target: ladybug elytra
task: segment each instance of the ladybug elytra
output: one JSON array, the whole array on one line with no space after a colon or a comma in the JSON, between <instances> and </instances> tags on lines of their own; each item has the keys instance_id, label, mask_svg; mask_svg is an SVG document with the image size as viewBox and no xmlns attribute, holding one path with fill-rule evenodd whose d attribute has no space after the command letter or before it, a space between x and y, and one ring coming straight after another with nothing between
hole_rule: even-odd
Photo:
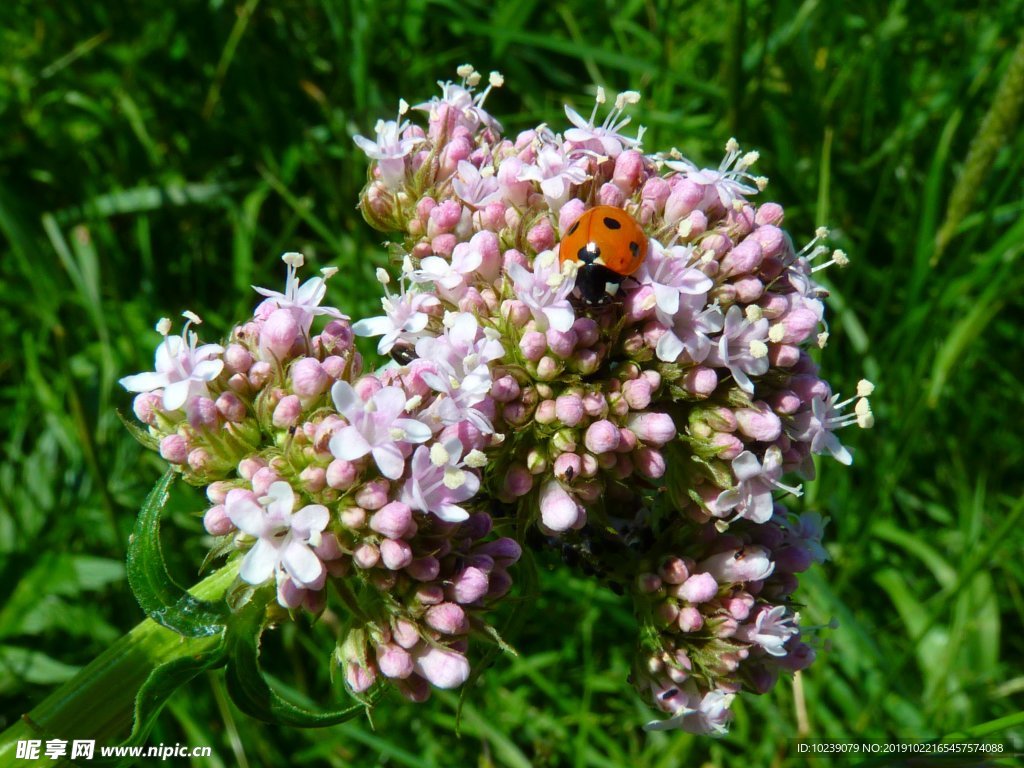
<instances>
[{"instance_id":1,"label":"ladybug elytra","mask_svg":"<svg viewBox=\"0 0 1024 768\"><path fill-rule=\"evenodd\" d=\"M601 205L586 211L568 228L559 245L559 258L561 263L572 261L580 263L576 279L576 286L584 302L593 305L606 304L615 297L623 280L638 270L647 254L648 240L640 225L624 210L610 206Z\"/></svg>"}]
</instances>

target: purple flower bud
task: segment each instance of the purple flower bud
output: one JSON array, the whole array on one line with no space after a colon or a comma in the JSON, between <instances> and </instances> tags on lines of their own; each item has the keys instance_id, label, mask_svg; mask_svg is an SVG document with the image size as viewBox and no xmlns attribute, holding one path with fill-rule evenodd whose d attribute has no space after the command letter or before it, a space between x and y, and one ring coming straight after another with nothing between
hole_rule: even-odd
<instances>
[{"instance_id":1,"label":"purple flower bud","mask_svg":"<svg viewBox=\"0 0 1024 768\"><path fill-rule=\"evenodd\" d=\"M502 403L510 402L518 398L521 392L520 386L514 377L510 375L506 375L499 378L493 382L491 390L491 395L497 402Z\"/></svg>"},{"instance_id":2,"label":"purple flower bud","mask_svg":"<svg viewBox=\"0 0 1024 768\"><path fill-rule=\"evenodd\" d=\"M585 516L585 512L559 482L550 479L541 489L539 502L542 523L548 529L555 532L563 532L577 525Z\"/></svg>"},{"instance_id":3,"label":"purple flower bud","mask_svg":"<svg viewBox=\"0 0 1024 768\"><path fill-rule=\"evenodd\" d=\"M533 479L532 475L526 467L520 464L513 464L508 469L505 475L504 484L504 490L509 497L516 498L523 496L531 490L533 483Z\"/></svg>"},{"instance_id":4,"label":"purple flower bud","mask_svg":"<svg viewBox=\"0 0 1024 768\"><path fill-rule=\"evenodd\" d=\"M465 568L452 579L449 594L450 598L461 604L469 604L474 603L486 596L489 586L489 579L487 573L478 568L470 566Z\"/></svg>"},{"instance_id":5,"label":"purple flower bud","mask_svg":"<svg viewBox=\"0 0 1024 768\"><path fill-rule=\"evenodd\" d=\"M261 354L267 362L275 361L283 361L287 359L296 340L300 336L301 330L292 312L286 309L279 309L274 311L261 327L259 346Z\"/></svg>"},{"instance_id":6,"label":"purple flower bud","mask_svg":"<svg viewBox=\"0 0 1024 768\"><path fill-rule=\"evenodd\" d=\"M377 510L382 508L388 501L388 493L390 486L386 480L382 479L378 479L364 484L357 492L355 496L355 500L358 505L368 510Z\"/></svg>"},{"instance_id":7,"label":"purple flower bud","mask_svg":"<svg viewBox=\"0 0 1024 768\"><path fill-rule=\"evenodd\" d=\"M384 539L380 544L380 550L381 560L388 569L397 571L407 567L413 559L412 549L408 543L400 539Z\"/></svg>"},{"instance_id":8,"label":"purple flower bud","mask_svg":"<svg viewBox=\"0 0 1024 768\"><path fill-rule=\"evenodd\" d=\"M755 216L755 223L761 226L768 225L778 225L783 220L784 214L783 208L779 205L772 202L761 205L757 210Z\"/></svg>"},{"instance_id":9,"label":"purple flower bud","mask_svg":"<svg viewBox=\"0 0 1024 768\"><path fill-rule=\"evenodd\" d=\"M495 561L503 565L510 565L518 561L522 553L522 548L513 538L503 537L479 546L474 551L478 554L490 556Z\"/></svg>"},{"instance_id":10,"label":"purple flower bud","mask_svg":"<svg viewBox=\"0 0 1024 768\"><path fill-rule=\"evenodd\" d=\"M418 581L430 582L437 578L440 572L440 563L434 556L427 556L415 559L406 567L406 572L414 579Z\"/></svg>"},{"instance_id":11,"label":"purple flower bud","mask_svg":"<svg viewBox=\"0 0 1024 768\"><path fill-rule=\"evenodd\" d=\"M658 574L661 579L666 583L674 585L679 585L683 583L690 577L690 573L693 564L685 559L677 557L669 557L664 560L659 567Z\"/></svg>"},{"instance_id":12,"label":"purple flower bud","mask_svg":"<svg viewBox=\"0 0 1024 768\"><path fill-rule=\"evenodd\" d=\"M185 438L178 434L170 434L161 439L159 448L161 457L170 463L177 464L184 464L188 458L189 446Z\"/></svg>"},{"instance_id":13,"label":"purple flower bud","mask_svg":"<svg viewBox=\"0 0 1024 768\"><path fill-rule=\"evenodd\" d=\"M441 584L432 583L427 584L422 584L417 587L415 597L420 604L427 606L438 605L444 601L444 592Z\"/></svg>"},{"instance_id":14,"label":"purple flower bud","mask_svg":"<svg viewBox=\"0 0 1024 768\"><path fill-rule=\"evenodd\" d=\"M469 624L464 611L457 603L446 602L430 607L425 614L425 620L428 626L440 633L450 635L463 634L469 630Z\"/></svg>"},{"instance_id":15,"label":"purple flower bud","mask_svg":"<svg viewBox=\"0 0 1024 768\"><path fill-rule=\"evenodd\" d=\"M294 395L288 395L280 400L273 413L272 422L274 426L281 429L289 427L295 424L301 415L302 407L298 396Z\"/></svg>"},{"instance_id":16,"label":"purple flower bud","mask_svg":"<svg viewBox=\"0 0 1024 768\"><path fill-rule=\"evenodd\" d=\"M387 504L374 513L369 523L371 529L390 539L398 539L405 535L413 521L411 508L402 502L394 501Z\"/></svg>"},{"instance_id":17,"label":"purple flower bud","mask_svg":"<svg viewBox=\"0 0 1024 768\"><path fill-rule=\"evenodd\" d=\"M487 599L494 600L504 596L511 588L513 582L508 573L503 569L495 569L489 576L489 586Z\"/></svg>"},{"instance_id":18,"label":"purple flower bud","mask_svg":"<svg viewBox=\"0 0 1024 768\"><path fill-rule=\"evenodd\" d=\"M637 576L637 588L641 593L650 594L658 591L662 586L662 580L655 573L643 573Z\"/></svg>"},{"instance_id":19,"label":"purple flower bud","mask_svg":"<svg viewBox=\"0 0 1024 768\"><path fill-rule=\"evenodd\" d=\"M641 194L641 199L643 203L647 203L654 213L659 213L664 207L672 191L669 182L658 176L653 176L644 183Z\"/></svg>"},{"instance_id":20,"label":"purple flower bud","mask_svg":"<svg viewBox=\"0 0 1024 768\"><path fill-rule=\"evenodd\" d=\"M687 372L682 381L682 385L687 392L699 397L706 397L713 393L717 387L718 381L717 374L714 369L703 366L696 366Z\"/></svg>"},{"instance_id":21,"label":"purple flower bud","mask_svg":"<svg viewBox=\"0 0 1024 768\"><path fill-rule=\"evenodd\" d=\"M713 576L708 573L698 573L691 576L679 586L676 595L690 603L696 604L706 602L714 598L718 590L718 585Z\"/></svg>"},{"instance_id":22,"label":"purple flower bud","mask_svg":"<svg viewBox=\"0 0 1024 768\"><path fill-rule=\"evenodd\" d=\"M665 601L658 604L654 610L655 620L662 626L667 626L676 623L679 616L679 608L675 603Z\"/></svg>"},{"instance_id":23,"label":"purple flower bud","mask_svg":"<svg viewBox=\"0 0 1024 768\"><path fill-rule=\"evenodd\" d=\"M655 446L661 446L674 439L677 433L675 425L671 417L667 413L647 412L633 415L627 420L627 425L636 435L638 439L645 443Z\"/></svg>"},{"instance_id":24,"label":"purple flower bud","mask_svg":"<svg viewBox=\"0 0 1024 768\"><path fill-rule=\"evenodd\" d=\"M743 304L753 304L763 295L765 286L763 282L758 278L753 276L746 276L734 280L732 286L735 291L736 300Z\"/></svg>"},{"instance_id":25,"label":"purple flower bud","mask_svg":"<svg viewBox=\"0 0 1024 768\"><path fill-rule=\"evenodd\" d=\"M404 679L413 673L414 669L413 659L409 652L398 645L389 643L379 646L376 650L377 664L382 674L389 678L396 679Z\"/></svg>"},{"instance_id":26,"label":"purple flower bud","mask_svg":"<svg viewBox=\"0 0 1024 768\"><path fill-rule=\"evenodd\" d=\"M203 522L205 530L212 535L217 536L226 534L233 530L234 526L226 513L226 509L222 503L212 507L204 514Z\"/></svg>"},{"instance_id":27,"label":"purple flower bud","mask_svg":"<svg viewBox=\"0 0 1024 768\"><path fill-rule=\"evenodd\" d=\"M619 429L608 420L600 420L591 424L586 431L584 442L588 450L595 455L601 455L615 450L618 446L620 439Z\"/></svg>"},{"instance_id":28,"label":"purple flower bud","mask_svg":"<svg viewBox=\"0 0 1024 768\"><path fill-rule=\"evenodd\" d=\"M433 646L427 646L424 650L419 652L416 657L415 664L416 671L436 687L442 689L451 689L459 687L468 679L470 671L469 663L463 654Z\"/></svg>"},{"instance_id":29,"label":"purple flower bud","mask_svg":"<svg viewBox=\"0 0 1024 768\"><path fill-rule=\"evenodd\" d=\"M587 376L595 373L600 366L602 359L600 355L596 349L582 349L576 351L572 358L572 366L580 375Z\"/></svg>"}]
</instances>

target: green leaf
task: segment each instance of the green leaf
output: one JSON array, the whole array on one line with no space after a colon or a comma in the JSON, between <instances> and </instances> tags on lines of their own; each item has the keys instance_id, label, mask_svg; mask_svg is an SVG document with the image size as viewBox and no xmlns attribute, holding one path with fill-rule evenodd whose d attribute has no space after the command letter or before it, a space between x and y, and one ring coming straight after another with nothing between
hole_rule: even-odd
<instances>
[{"instance_id":1,"label":"green leaf","mask_svg":"<svg viewBox=\"0 0 1024 768\"><path fill-rule=\"evenodd\" d=\"M11 645L0 645L0 695L18 691L23 684L50 685L63 682L71 678L78 672L80 668L62 663L39 651Z\"/></svg>"},{"instance_id":2,"label":"green leaf","mask_svg":"<svg viewBox=\"0 0 1024 768\"><path fill-rule=\"evenodd\" d=\"M284 699L270 687L259 664L259 643L264 627L265 599L253 599L234 615L226 633L227 662L226 681L229 694L236 705L245 713L264 722L299 727L322 727L334 725L348 720L361 713L381 695L382 688L375 688L366 698L366 703L359 702L342 709L317 709L300 707Z\"/></svg>"},{"instance_id":3,"label":"green leaf","mask_svg":"<svg viewBox=\"0 0 1024 768\"><path fill-rule=\"evenodd\" d=\"M159 534L159 523L161 512L166 504L175 474L169 469L150 493L142 507L129 545L127 561L129 582L135 596L145 613L156 622L187 637L203 637L223 632L228 611L226 603L215 603L195 598L175 583L168 573L161 549Z\"/></svg>"}]
</instances>

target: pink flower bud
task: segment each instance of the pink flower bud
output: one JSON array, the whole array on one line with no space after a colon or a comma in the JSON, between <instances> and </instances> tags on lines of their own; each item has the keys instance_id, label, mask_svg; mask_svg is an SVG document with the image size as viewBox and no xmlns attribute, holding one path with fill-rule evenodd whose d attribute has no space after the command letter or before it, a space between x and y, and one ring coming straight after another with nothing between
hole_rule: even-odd
<instances>
[{"instance_id":1,"label":"pink flower bud","mask_svg":"<svg viewBox=\"0 0 1024 768\"><path fill-rule=\"evenodd\" d=\"M267 362L287 360L292 348L300 334L301 330L292 312L286 309L278 309L273 312L261 328L259 344L261 354Z\"/></svg>"},{"instance_id":2,"label":"pink flower bud","mask_svg":"<svg viewBox=\"0 0 1024 768\"><path fill-rule=\"evenodd\" d=\"M748 237L744 239L724 256L721 260L719 274L724 277L754 273L760 265L763 258L763 251L759 243L756 239Z\"/></svg>"},{"instance_id":3,"label":"pink flower bud","mask_svg":"<svg viewBox=\"0 0 1024 768\"><path fill-rule=\"evenodd\" d=\"M631 196L637 190L644 179L645 173L643 156L639 151L630 149L621 152L615 160L613 175L613 182L626 197Z\"/></svg>"},{"instance_id":4,"label":"pink flower bud","mask_svg":"<svg viewBox=\"0 0 1024 768\"><path fill-rule=\"evenodd\" d=\"M578 341L576 333L572 330L561 332L550 327L546 332L545 336L549 349L556 355L562 358L567 358L572 355Z\"/></svg>"},{"instance_id":5,"label":"pink flower bud","mask_svg":"<svg viewBox=\"0 0 1024 768\"><path fill-rule=\"evenodd\" d=\"M503 253L502 258L503 270L507 273L511 265L516 264L528 270L531 268L525 255L521 252L515 249L508 249Z\"/></svg>"},{"instance_id":6,"label":"pink flower bud","mask_svg":"<svg viewBox=\"0 0 1024 768\"><path fill-rule=\"evenodd\" d=\"M700 205L704 197L704 188L685 178L674 184L665 204L664 215L666 222L674 223L685 217Z\"/></svg>"},{"instance_id":7,"label":"pink flower bud","mask_svg":"<svg viewBox=\"0 0 1024 768\"><path fill-rule=\"evenodd\" d=\"M596 349L582 349L575 352L572 359L572 365L575 370L582 375L587 376L595 373L600 366L602 359Z\"/></svg>"},{"instance_id":8,"label":"pink flower bud","mask_svg":"<svg viewBox=\"0 0 1024 768\"><path fill-rule=\"evenodd\" d=\"M596 343L600 336L600 329L597 323L592 318L584 317L576 319L572 327L577 336L577 342L579 346L589 347Z\"/></svg>"},{"instance_id":9,"label":"pink flower bud","mask_svg":"<svg viewBox=\"0 0 1024 768\"><path fill-rule=\"evenodd\" d=\"M366 510L361 507L355 506L349 507L342 510L339 517L342 524L346 527L355 530L362 528L365 525L367 516Z\"/></svg>"},{"instance_id":10,"label":"pink flower bud","mask_svg":"<svg viewBox=\"0 0 1024 768\"><path fill-rule=\"evenodd\" d=\"M679 614L679 610L678 606L671 602L661 602L654 609L655 618L660 625L665 626L673 624L677 621Z\"/></svg>"},{"instance_id":11,"label":"pink flower bud","mask_svg":"<svg viewBox=\"0 0 1024 768\"><path fill-rule=\"evenodd\" d=\"M413 559L412 549L408 543L400 539L384 539L380 544L380 550L381 560L388 569L397 571L407 567Z\"/></svg>"},{"instance_id":12,"label":"pink flower bud","mask_svg":"<svg viewBox=\"0 0 1024 768\"><path fill-rule=\"evenodd\" d=\"M652 395L652 391L650 383L643 377L625 382L622 390L624 398L629 407L634 410L642 410L648 407L651 401Z\"/></svg>"},{"instance_id":13,"label":"pink flower bud","mask_svg":"<svg viewBox=\"0 0 1024 768\"><path fill-rule=\"evenodd\" d=\"M741 549L734 549L710 556L700 563L700 569L711 574L721 584L763 580L773 572L774 564L769 557L769 551L759 546L747 546Z\"/></svg>"},{"instance_id":14,"label":"pink flower bud","mask_svg":"<svg viewBox=\"0 0 1024 768\"><path fill-rule=\"evenodd\" d=\"M571 427L577 426L583 418L585 413L582 398L575 394L560 395L555 401L555 412L558 420L565 425Z\"/></svg>"},{"instance_id":15,"label":"pink flower bud","mask_svg":"<svg viewBox=\"0 0 1024 768\"><path fill-rule=\"evenodd\" d=\"M299 475L299 479L302 485L303 489L310 493L319 493L326 485L325 471L322 467L314 466L307 466Z\"/></svg>"},{"instance_id":16,"label":"pink flower bud","mask_svg":"<svg viewBox=\"0 0 1024 768\"><path fill-rule=\"evenodd\" d=\"M244 404L233 392L223 392L217 399L215 405L217 410L224 419L229 422L236 423L240 422L244 420L247 412Z\"/></svg>"},{"instance_id":17,"label":"pink flower bud","mask_svg":"<svg viewBox=\"0 0 1024 768\"><path fill-rule=\"evenodd\" d=\"M294 395L289 395L281 399L274 410L272 420L274 426L281 429L289 427L295 424L301 415L302 407L298 396Z\"/></svg>"},{"instance_id":18,"label":"pink flower bud","mask_svg":"<svg viewBox=\"0 0 1024 768\"><path fill-rule=\"evenodd\" d=\"M555 401L551 400L544 400L539 403L534 414L534 418L537 423L543 425L547 425L556 421L556 412Z\"/></svg>"},{"instance_id":19,"label":"pink flower bud","mask_svg":"<svg viewBox=\"0 0 1024 768\"><path fill-rule=\"evenodd\" d=\"M463 634L468 631L469 625L463 609L457 603L445 602L429 608L425 615L425 620L428 626L441 633L449 635L458 634Z\"/></svg>"},{"instance_id":20,"label":"pink flower bud","mask_svg":"<svg viewBox=\"0 0 1024 768\"><path fill-rule=\"evenodd\" d=\"M315 398L326 390L329 378L319 361L313 358L302 358L294 363L291 367L290 372L292 383L292 388L296 395L305 398Z\"/></svg>"},{"instance_id":21,"label":"pink flower bud","mask_svg":"<svg viewBox=\"0 0 1024 768\"><path fill-rule=\"evenodd\" d=\"M547 341L544 334L536 331L529 331L522 336L519 344L521 352L528 361L535 362L540 361L547 349Z\"/></svg>"},{"instance_id":22,"label":"pink flower bud","mask_svg":"<svg viewBox=\"0 0 1024 768\"><path fill-rule=\"evenodd\" d=\"M161 439L159 449L161 457L170 463L175 464L184 464L188 458L189 448L187 441L181 435L175 434L170 434Z\"/></svg>"},{"instance_id":23,"label":"pink flower bud","mask_svg":"<svg viewBox=\"0 0 1024 768\"><path fill-rule=\"evenodd\" d=\"M415 666L417 672L429 681L433 685L441 689L451 689L459 687L468 679L470 671L469 663L463 654L433 646L428 646L416 655Z\"/></svg>"},{"instance_id":24,"label":"pink flower bud","mask_svg":"<svg viewBox=\"0 0 1024 768\"><path fill-rule=\"evenodd\" d=\"M679 627L682 632L686 633L699 631L703 626L703 617L698 609L692 606L685 606L680 609L677 621Z\"/></svg>"},{"instance_id":25,"label":"pink flower bud","mask_svg":"<svg viewBox=\"0 0 1024 768\"><path fill-rule=\"evenodd\" d=\"M587 429L584 442L588 450L595 455L599 455L615 450L618 446L620 439L619 429L608 420L601 420L593 423Z\"/></svg>"},{"instance_id":26,"label":"pink flower bud","mask_svg":"<svg viewBox=\"0 0 1024 768\"><path fill-rule=\"evenodd\" d=\"M513 464L508 469L505 475L504 482L504 489L506 493L513 498L517 498L524 495L529 492L533 484L533 479L532 475L526 467L520 464Z\"/></svg>"},{"instance_id":27,"label":"pink flower bud","mask_svg":"<svg viewBox=\"0 0 1024 768\"><path fill-rule=\"evenodd\" d=\"M393 501L380 508L370 519L369 525L371 529L390 539L399 539L408 531L413 521L411 508L402 502Z\"/></svg>"},{"instance_id":28,"label":"pink flower bud","mask_svg":"<svg viewBox=\"0 0 1024 768\"><path fill-rule=\"evenodd\" d=\"M757 401L752 408L739 409L735 413L735 417L740 433L753 440L765 442L771 442L775 440L781 435L782 427L780 419L770 408L767 403Z\"/></svg>"},{"instance_id":29,"label":"pink flower bud","mask_svg":"<svg viewBox=\"0 0 1024 768\"><path fill-rule=\"evenodd\" d=\"M187 420L194 429L210 429L216 427L220 422L220 415L213 400L207 397L197 396L189 400L186 405Z\"/></svg>"},{"instance_id":30,"label":"pink flower bud","mask_svg":"<svg viewBox=\"0 0 1024 768\"><path fill-rule=\"evenodd\" d=\"M553 471L555 476L559 479L570 483L576 478L581 475L582 467L580 456L575 453L561 453L555 461Z\"/></svg>"},{"instance_id":31,"label":"pink flower bud","mask_svg":"<svg viewBox=\"0 0 1024 768\"><path fill-rule=\"evenodd\" d=\"M350 689L355 693L361 693L366 691L373 685L376 680L376 673L373 668L364 666L353 660L345 664L345 674L346 682Z\"/></svg>"},{"instance_id":32,"label":"pink flower bud","mask_svg":"<svg viewBox=\"0 0 1024 768\"><path fill-rule=\"evenodd\" d=\"M800 360L801 354L800 348L794 345L784 344L771 344L769 347L769 360L773 366L780 368L790 368L797 365Z\"/></svg>"},{"instance_id":33,"label":"pink flower bud","mask_svg":"<svg viewBox=\"0 0 1024 768\"><path fill-rule=\"evenodd\" d=\"M362 543L354 551L352 557L356 566L364 570L372 568L380 561L380 550L372 544L368 543Z\"/></svg>"},{"instance_id":34,"label":"pink flower bud","mask_svg":"<svg viewBox=\"0 0 1024 768\"><path fill-rule=\"evenodd\" d=\"M691 576L678 587L677 595L688 602L695 604L706 602L712 599L717 595L718 585L714 578L709 573L699 573Z\"/></svg>"},{"instance_id":35,"label":"pink flower bud","mask_svg":"<svg viewBox=\"0 0 1024 768\"><path fill-rule=\"evenodd\" d=\"M739 456L746 448L745 444L733 434L725 433L715 433L711 439L711 445L717 450L717 454L719 458L729 461Z\"/></svg>"},{"instance_id":36,"label":"pink flower bud","mask_svg":"<svg viewBox=\"0 0 1024 768\"><path fill-rule=\"evenodd\" d=\"M686 220L689 231L683 241L691 242L706 231L708 224L707 214L700 210L694 210L689 213L685 220Z\"/></svg>"},{"instance_id":37,"label":"pink flower bud","mask_svg":"<svg viewBox=\"0 0 1024 768\"><path fill-rule=\"evenodd\" d=\"M622 191L614 184L609 182L602 185L598 191L598 204L603 205L610 206L618 208L622 206L625 201L625 197Z\"/></svg>"},{"instance_id":38,"label":"pink flower bud","mask_svg":"<svg viewBox=\"0 0 1024 768\"><path fill-rule=\"evenodd\" d=\"M764 258L773 258L781 254L785 245L785 236L781 229L772 225L765 225L757 227L749 236L760 245Z\"/></svg>"},{"instance_id":39,"label":"pink flower bud","mask_svg":"<svg viewBox=\"0 0 1024 768\"><path fill-rule=\"evenodd\" d=\"M589 392L582 399L584 409L587 415L596 418L605 418L608 413L608 404L604 396L598 392Z\"/></svg>"},{"instance_id":40,"label":"pink flower bud","mask_svg":"<svg viewBox=\"0 0 1024 768\"><path fill-rule=\"evenodd\" d=\"M644 183L641 194L641 200L650 206L652 211L656 214L662 211L672 191L668 181L658 176L653 176Z\"/></svg>"},{"instance_id":41,"label":"pink flower bud","mask_svg":"<svg viewBox=\"0 0 1024 768\"><path fill-rule=\"evenodd\" d=\"M638 450L634 456L634 465L637 471L645 477L652 479L657 479L662 477L665 473L667 466L663 455L658 450L646 447L643 447Z\"/></svg>"},{"instance_id":42,"label":"pink flower bud","mask_svg":"<svg viewBox=\"0 0 1024 768\"><path fill-rule=\"evenodd\" d=\"M551 381L558 377L562 371L562 367L556 359L548 355L544 355L537 363L536 372L537 379L544 381Z\"/></svg>"},{"instance_id":43,"label":"pink flower bud","mask_svg":"<svg viewBox=\"0 0 1024 768\"><path fill-rule=\"evenodd\" d=\"M246 373L249 369L253 362L253 358L246 348L238 344L229 344L225 350L224 355L225 369L230 373Z\"/></svg>"},{"instance_id":44,"label":"pink flower bud","mask_svg":"<svg viewBox=\"0 0 1024 768\"><path fill-rule=\"evenodd\" d=\"M410 676L414 670L414 663L411 654L399 645L389 643L379 646L376 651L377 664L382 674L389 678L396 679L404 679Z\"/></svg>"},{"instance_id":45,"label":"pink flower bud","mask_svg":"<svg viewBox=\"0 0 1024 768\"><path fill-rule=\"evenodd\" d=\"M440 572L440 564L436 557L430 556L427 556L415 559L406 567L406 572L414 579L418 581L430 582L437 578Z\"/></svg>"},{"instance_id":46,"label":"pink flower bud","mask_svg":"<svg viewBox=\"0 0 1024 768\"><path fill-rule=\"evenodd\" d=\"M551 222L547 216L543 216L539 220L527 233L527 241L534 252L539 253L554 247L555 241L555 232Z\"/></svg>"},{"instance_id":47,"label":"pink flower bud","mask_svg":"<svg viewBox=\"0 0 1024 768\"><path fill-rule=\"evenodd\" d=\"M497 402L502 403L510 402L518 398L521 392L519 385L515 378L510 375L506 375L499 378L493 382L491 390L491 395Z\"/></svg>"},{"instance_id":48,"label":"pink flower bud","mask_svg":"<svg viewBox=\"0 0 1024 768\"><path fill-rule=\"evenodd\" d=\"M212 507L204 514L203 523L207 532L214 536L218 536L226 534L233 530L234 526L229 518L227 517L226 510L222 503Z\"/></svg>"},{"instance_id":49,"label":"pink flower bud","mask_svg":"<svg viewBox=\"0 0 1024 768\"><path fill-rule=\"evenodd\" d=\"M676 427L670 415L663 413L647 412L633 415L627 420L627 425L640 441L655 446L661 446L672 440L676 435Z\"/></svg>"},{"instance_id":50,"label":"pink flower bud","mask_svg":"<svg viewBox=\"0 0 1024 768\"><path fill-rule=\"evenodd\" d=\"M339 459L335 459L327 466L325 479L328 486L338 490L346 490L351 487L357 475L355 465L348 461Z\"/></svg>"},{"instance_id":51,"label":"pink flower bud","mask_svg":"<svg viewBox=\"0 0 1024 768\"><path fill-rule=\"evenodd\" d=\"M162 399L160 395L150 392L146 392L136 396L133 401L133 410L137 418L142 422L148 425L154 425L156 422L156 414L162 410Z\"/></svg>"},{"instance_id":52,"label":"pink flower bud","mask_svg":"<svg viewBox=\"0 0 1024 768\"><path fill-rule=\"evenodd\" d=\"M674 585L680 585L686 581L689 577L692 564L682 558L676 557L665 558L659 568L658 574L662 580L666 583Z\"/></svg>"},{"instance_id":53,"label":"pink flower bud","mask_svg":"<svg viewBox=\"0 0 1024 768\"><path fill-rule=\"evenodd\" d=\"M474 604L486 595L489 587L489 579L487 573L478 568L470 566L464 569L453 578L449 590L449 596L456 602L462 604Z\"/></svg>"},{"instance_id":54,"label":"pink flower bud","mask_svg":"<svg viewBox=\"0 0 1024 768\"><path fill-rule=\"evenodd\" d=\"M559 212L559 229L563 237L567 231L584 212L586 208L584 201L577 198L571 198L562 207Z\"/></svg>"},{"instance_id":55,"label":"pink flower bud","mask_svg":"<svg viewBox=\"0 0 1024 768\"><path fill-rule=\"evenodd\" d=\"M697 366L687 371L682 381L683 388L688 392L699 397L707 397L714 392L717 387L718 381L717 374L714 369L704 366Z\"/></svg>"},{"instance_id":56,"label":"pink flower bud","mask_svg":"<svg viewBox=\"0 0 1024 768\"><path fill-rule=\"evenodd\" d=\"M338 320L331 320L320 334L321 343L326 351L338 355L352 348L354 341L354 334L348 321Z\"/></svg>"},{"instance_id":57,"label":"pink flower bud","mask_svg":"<svg viewBox=\"0 0 1024 768\"><path fill-rule=\"evenodd\" d=\"M358 505L368 510L376 510L382 508L388 501L389 484L386 480L380 479L365 483L356 493L355 500Z\"/></svg>"},{"instance_id":58,"label":"pink flower bud","mask_svg":"<svg viewBox=\"0 0 1024 768\"><path fill-rule=\"evenodd\" d=\"M273 373L273 369L270 363L263 361L257 361L251 366L248 373L248 378L251 388L257 390L262 388L269 380Z\"/></svg>"},{"instance_id":59,"label":"pink flower bud","mask_svg":"<svg viewBox=\"0 0 1024 768\"><path fill-rule=\"evenodd\" d=\"M575 526L585 515L583 510L558 481L550 480L541 488L540 497L540 512L543 525L550 530L556 532L563 532Z\"/></svg>"},{"instance_id":60,"label":"pink flower bud","mask_svg":"<svg viewBox=\"0 0 1024 768\"><path fill-rule=\"evenodd\" d=\"M735 292L735 296L737 301L743 304L753 304L763 295L765 286L763 282L758 278L753 276L745 276L734 280L732 286Z\"/></svg>"},{"instance_id":61,"label":"pink flower bud","mask_svg":"<svg viewBox=\"0 0 1024 768\"><path fill-rule=\"evenodd\" d=\"M247 457L240 461L238 467L238 472L239 476L248 481L252 480L258 470L266 466L266 461L258 457Z\"/></svg>"},{"instance_id":62,"label":"pink flower bud","mask_svg":"<svg viewBox=\"0 0 1024 768\"><path fill-rule=\"evenodd\" d=\"M405 619L396 619L393 625L392 632L392 638L401 648L410 649L415 647L420 640L419 632L415 624Z\"/></svg>"},{"instance_id":63,"label":"pink flower bud","mask_svg":"<svg viewBox=\"0 0 1024 768\"><path fill-rule=\"evenodd\" d=\"M777 225L782 222L784 215L783 207L773 202L762 204L757 210L755 216L755 220L756 224L761 226L768 225Z\"/></svg>"}]
</instances>

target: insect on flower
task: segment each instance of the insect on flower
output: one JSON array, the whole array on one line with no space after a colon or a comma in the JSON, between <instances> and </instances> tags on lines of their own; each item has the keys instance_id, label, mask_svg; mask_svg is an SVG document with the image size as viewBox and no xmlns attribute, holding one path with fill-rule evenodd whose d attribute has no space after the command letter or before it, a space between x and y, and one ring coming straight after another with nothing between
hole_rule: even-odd
<instances>
[{"instance_id":1,"label":"insect on flower","mask_svg":"<svg viewBox=\"0 0 1024 768\"><path fill-rule=\"evenodd\" d=\"M640 268L647 254L648 239L638 223L625 211L615 207L601 205L586 211L569 227L559 246L560 263L571 261L580 263L576 281L576 286L584 302L591 305L607 304L616 296L622 282Z\"/></svg>"}]
</instances>

